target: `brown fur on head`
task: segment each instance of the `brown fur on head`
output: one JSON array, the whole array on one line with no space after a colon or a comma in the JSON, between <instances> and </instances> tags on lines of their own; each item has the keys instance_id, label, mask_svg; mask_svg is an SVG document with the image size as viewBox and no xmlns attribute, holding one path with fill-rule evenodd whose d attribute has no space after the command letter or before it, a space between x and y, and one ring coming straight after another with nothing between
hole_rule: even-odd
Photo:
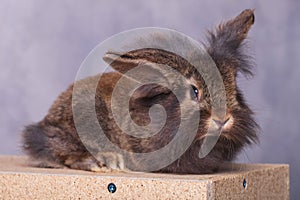
<instances>
[{"instance_id":1,"label":"brown fur on head","mask_svg":"<svg viewBox=\"0 0 300 200\"><path fill-rule=\"evenodd\" d=\"M181 157L173 163L159 171L161 172L184 173L205 173L215 171L223 161L231 161L245 145L257 141L256 131L258 127L253 118L253 113L246 103L241 92L236 84L236 77L238 73L251 74L251 63L248 56L244 53L243 42L254 20L253 10L245 10L237 17L219 26L215 33L210 32L209 41L205 48L214 61L223 79L226 94L227 106L226 115L221 118L212 117L210 95L202 77L189 62L174 53L158 49L141 49L120 54L109 52L104 56L104 60L109 63L117 72L106 73L102 74L96 93L96 112L100 125L110 140L121 148L133 152L145 153L160 149L172 140L179 127L181 114L180 105L196 113L200 111L200 119L197 134L191 145ZM95 166L115 168L116 165L121 166L121 160L112 163L95 161L80 141L74 125L72 113L72 85L68 90L61 95L52 107L44 120L35 125L28 126L24 132L24 149L34 158L42 161L40 165L49 165L49 162L80 169L93 170ZM125 126L131 118L137 125L144 126L150 123L149 110L154 104L160 104L166 109L166 123L160 131L152 137L146 138L139 138L123 133L114 120L111 109L111 98L115 85L125 73L141 64L145 66L143 73L147 76L153 73L159 82L164 83L167 87L156 84L147 84L137 89L131 97L129 104L130 117L122 115ZM199 151L208 128L211 124L223 129L222 133L214 149L204 158L199 158ZM79 82L79 87L82 92L82 101L88 101L86 96L89 92L90 82L97 80L97 77L90 77ZM186 86L186 91L182 105L168 87L175 90L180 85ZM160 68L159 65L168 65L184 76L184 80L176 81L176 77ZM90 113L88 109L82 108L82 120ZM107 154L100 154L100 160L106 160ZM128 82L135 81L135 77L128 76ZM193 114L189 118L193 124ZM192 131L187 127L186 134ZM129 94L119 92L120 96Z\"/></svg>"}]
</instances>

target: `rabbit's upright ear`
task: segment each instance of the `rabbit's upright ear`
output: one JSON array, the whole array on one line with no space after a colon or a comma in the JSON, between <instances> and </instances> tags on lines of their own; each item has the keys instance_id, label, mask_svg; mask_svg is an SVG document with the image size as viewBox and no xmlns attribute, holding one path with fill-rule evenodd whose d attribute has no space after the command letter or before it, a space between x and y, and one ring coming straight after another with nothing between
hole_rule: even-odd
<instances>
[{"instance_id":1,"label":"rabbit's upright ear","mask_svg":"<svg viewBox=\"0 0 300 200\"><path fill-rule=\"evenodd\" d=\"M240 71L246 75L252 75L249 62L249 56L245 55L243 49L242 50L243 45L243 41L246 37L251 27L254 23L254 10L248 9L242 12L236 17L222 24L217 28L216 32L209 32L209 39L208 37L209 44L207 48L208 52L217 63L221 63L234 64L238 71Z\"/></svg>"},{"instance_id":2,"label":"rabbit's upright ear","mask_svg":"<svg viewBox=\"0 0 300 200\"><path fill-rule=\"evenodd\" d=\"M143 85L136 90L134 94L134 98L138 99L139 98L151 98L160 94L165 94L171 91L167 88L171 85L169 81L170 81L171 75L170 71L165 69L162 65L148 61L142 58L137 58L131 57L128 53L123 54L114 52L109 52L104 55L103 60L109 64L113 68L117 71L125 76L129 80L128 84L132 84L134 82L139 85ZM143 84L146 82L152 84ZM136 67L141 67L137 69ZM135 67L137 70L134 70ZM126 87L126 85L123 86Z\"/></svg>"}]
</instances>

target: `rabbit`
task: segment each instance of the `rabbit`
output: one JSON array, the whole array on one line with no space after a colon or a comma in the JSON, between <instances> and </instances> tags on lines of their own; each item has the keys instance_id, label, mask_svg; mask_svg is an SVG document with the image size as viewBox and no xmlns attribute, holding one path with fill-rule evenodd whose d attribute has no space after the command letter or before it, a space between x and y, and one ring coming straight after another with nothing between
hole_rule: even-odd
<instances>
[{"instance_id":1,"label":"rabbit","mask_svg":"<svg viewBox=\"0 0 300 200\"><path fill-rule=\"evenodd\" d=\"M212 114L211 108L210 95L202 77L185 59L171 52L159 49L145 48L122 53L110 52L106 53L103 58L116 71L108 72L81 80L73 84L56 99L46 116L39 122L25 127L22 133L23 142L22 146L25 153L29 155L32 165L39 167L56 168L67 168L97 172L128 170L127 164L123 156L116 152L98 152L92 155L79 136L75 126L72 108L72 93L76 83L80 96L76 101L86 101L86 95L91 89L91 83L100 80L96 90L95 99L95 108L98 121L109 140L123 149L134 152L145 153L154 151L168 144L178 129L180 122L180 106L200 111L200 118L195 137L182 155L170 164L159 169L153 170L153 172L185 174L216 173L222 164L232 161L245 146L258 142L258 134L259 126L254 119L254 114L246 102L242 93L238 86L236 81L238 74L251 75L253 63L251 57L245 53L245 40L250 29L254 22L254 10L248 9L242 12L236 17L218 26L217 30L209 32L208 41L205 45L205 49L215 63L223 79L226 95L226 115L222 118L216 118ZM155 84L144 85L137 89L130 98L129 107L130 119L140 126L145 126L150 123L149 111L151 106L159 104L164 107L166 114L166 121L159 133L147 138L138 138L124 133L114 120L110 104L113 91L118 81L129 71L142 63L151 70L163 77L168 77L169 73L162 73L157 67L166 64L176 70L186 78L177 84L188 85L182 106L175 95L166 87ZM199 157L199 152L209 125L212 121L222 131L216 144L208 155L202 158ZM90 110L86 108L79 108L82 120L90 114ZM120 96L127 94L115 94ZM191 130L187 129L186 134Z\"/></svg>"}]
</instances>

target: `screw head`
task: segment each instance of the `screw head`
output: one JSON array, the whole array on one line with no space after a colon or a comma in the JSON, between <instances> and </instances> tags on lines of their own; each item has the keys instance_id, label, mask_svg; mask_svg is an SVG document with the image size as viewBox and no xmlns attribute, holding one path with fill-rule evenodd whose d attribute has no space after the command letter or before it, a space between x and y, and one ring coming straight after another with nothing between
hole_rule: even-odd
<instances>
[{"instance_id":1,"label":"screw head","mask_svg":"<svg viewBox=\"0 0 300 200\"><path fill-rule=\"evenodd\" d=\"M117 189L116 185L113 183L109 183L107 188L110 193L115 193Z\"/></svg>"},{"instance_id":2,"label":"screw head","mask_svg":"<svg viewBox=\"0 0 300 200\"><path fill-rule=\"evenodd\" d=\"M247 186L247 182L245 178L243 181L243 187L246 188Z\"/></svg>"}]
</instances>

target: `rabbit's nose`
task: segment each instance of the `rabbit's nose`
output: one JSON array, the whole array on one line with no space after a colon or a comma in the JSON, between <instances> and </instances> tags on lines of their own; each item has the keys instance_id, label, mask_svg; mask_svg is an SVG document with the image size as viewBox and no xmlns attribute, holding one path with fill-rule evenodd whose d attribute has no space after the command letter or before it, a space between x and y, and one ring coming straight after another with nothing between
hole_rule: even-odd
<instances>
[{"instance_id":1,"label":"rabbit's nose","mask_svg":"<svg viewBox=\"0 0 300 200\"><path fill-rule=\"evenodd\" d=\"M214 124L218 129L221 128L226 128L227 124L230 120L231 119L231 115L226 115L225 117L221 119L219 118L212 118L212 120Z\"/></svg>"}]
</instances>

